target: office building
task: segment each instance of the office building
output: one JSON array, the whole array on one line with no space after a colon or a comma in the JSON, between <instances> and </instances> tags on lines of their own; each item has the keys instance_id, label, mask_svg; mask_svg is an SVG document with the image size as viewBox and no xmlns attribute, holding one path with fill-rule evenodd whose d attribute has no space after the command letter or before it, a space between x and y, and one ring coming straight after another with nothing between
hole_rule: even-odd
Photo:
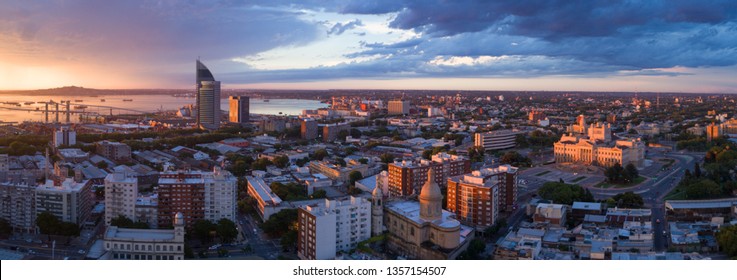
<instances>
[{"instance_id":1,"label":"office building","mask_svg":"<svg viewBox=\"0 0 737 280\"><path fill-rule=\"evenodd\" d=\"M94 194L91 189L92 181L88 180L76 180L68 178L63 181L58 183L48 179L45 184L38 186L35 190L36 204L36 215L47 211L59 218L60 221L74 223L81 226L86 221L91 212L94 201Z\"/></svg>"},{"instance_id":2,"label":"office building","mask_svg":"<svg viewBox=\"0 0 737 280\"><path fill-rule=\"evenodd\" d=\"M62 127L53 133L53 143L55 148L62 146L69 146L76 145L76 132L68 127Z\"/></svg>"},{"instance_id":3,"label":"office building","mask_svg":"<svg viewBox=\"0 0 737 280\"><path fill-rule=\"evenodd\" d=\"M244 124L249 122L250 105L250 101L249 97L245 96L229 96L229 121L232 123L237 123Z\"/></svg>"},{"instance_id":4,"label":"office building","mask_svg":"<svg viewBox=\"0 0 737 280\"><path fill-rule=\"evenodd\" d=\"M109 226L112 220L121 216L128 218L132 221L136 221L136 213L135 208L138 195L138 180L134 175L121 172L116 172L107 175L104 180L105 196L105 224Z\"/></svg>"},{"instance_id":5,"label":"office building","mask_svg":"<svg viewBox=\"0 0 737 280\"><path fill-rule=\"evenodd\" d=\"M496 130L498 131L493 131L481 133L475 133L474 138L474 145L477 147L482 147L485 151L494 150L500 150L512 148L516 147L516 138L518 134L523 134L523 132L510 130Z\"/></svg>"},{"instance_id":6,"label":"office building","mask_svg":"<svg viewBox=\"0 0 737 280\"><path fill-rule=\"evenodd\" d=\"M710 123L712 124L707 125L706 130L707 141L710 142L714 139L718 138L723 135L722 129L722 125L718 124Z\"/></svg>"},{"instance_id":7,"label":"office building","mask_svg":"<svg viewBox=\"0 0 737 280\"><path fill-rule=\"evenodd\" d=\"M107 228L104 235L103 247L105 251L104 259L123 260L184 260L184 250L185 220L182 213L178 213L174 216L173 223L173 229L134 229L120 228L113 226Z\"/></svg>"},{"instance_id":8,"label":"office building","mask_svg":"<svg viewBox=\"0 0 737 280\"><path fill-rule=\"evenodd\" d=\"M196 62L196 89L197 97L196 101L197 105L197 124L199 128L211 130L217 130L220 126L220 116L221 112L220 107L220 81L215 81L214 77L208 68L198 60Z\"/></svg>"},{"instance_id":9,"label":"office building","mask_svg":"<svg viewBox=\"0 0 737 280\"><path fill-rule=\"evenodd\" d=\"M544 112L539 110L533 110L528 113L528 120L534 123L535 123L546 118L546 116Z\"/></svg>"},{"instance_id":10,"label":"office building","mask_svg":"<svg viewBox=\"0 0 737 280\"><path fill-rule=\"evenodd\" d=\"M102 141L95 143L95 145L97 154L117 162L126 162L131 160L131 148L127 145L123 143L118 142L106 141Z\"/></svg>"},{"instance_id":11,"label":"office building","mask_svg":"<svg viewBox=\"0 0 737 280\"><path fill-rule=\"evenodd\" d=\"M410 110L410 101L406 100L390 100L388 103L388 114L391 115L404 115L409 114Z\"/></svg>"},{"instance_id":12,"label":"office building","mask_svg":"<svg viewBox=\"0 0 737 280\"><path fill-rule=\"evenodd\" d=\"M499 212L504 211L512 211L517 198L517 179L516 179L518 168L507 165L503 165L495 168L486 168L463 175L448 178L447 187L447 207L448 211L455 213L458 220L481 231L494 224L497 220Z\"/></svg>"},{"instance_id":13,"label":"office building","mask_svg":"<svg viewBox=\"0 0 737 280\"><path fill-rule=\"evenodd\" d=\"M439 186L436 181L434 169L429 169L426 176L426 180L421 190L417 201L396 200L385 204L384 213L384 224L388 233L386 243L387 248L390 252L412 259L422 259L426 260L439 259L455 259L468 245L474 234L473 228L461 225L459 221L454 218L454 214L442 209L443 196Z\"/></svg>"},{"instance_id":14,"label":"office building","mask_svg":"<svg viewBox=\"0 0 737 280\"><path fill-rule=\"evenodd\" d=\"M334 259L337 252L347 252L356 248L357 244L371 237L371 203L363 198L350 196L333 200L327 199L322 202L298 207L298 239L297 246L299 259L319 260Z\"/></svg>"},{"instance_id":15,"label":"office building","mask_svg":"<svg viewBox=\"0 0 737 280\"><path fill-rule=\"evenodd\" d=\"M445 188L448 177L461 175L470 172L470 160L466 157L444 153L435 154L430 160L421 160L417 162L409 161L405 161L390 163L388 167L389 179L389 194L393 196L407 196L413 194L418 194L421 186L427 179L427 173L429 169L434 169L436 174L437 183L443 188Z\"/></svg>"},{"instance_id":16,"label":"office building","mask_svg":"<svg viewBox=\"0 0 737 280\"><path fill-rule=\"evenodd\" d=\"M301 136L302 139L309 140L316 139L318 136L318 124L316 120L311 118L301 119L301 126L300 130Z\"/></svg>"},{"instance_id":17,"label":"office building","mask_svg":"<svg viewBox=\"0 0 737 280\"><path fill-rule=\"evenodd\" d=\"M350 124L346 123L340 123L336 124L329 124L323 125L322 130L323 128L323 141L327 142L331 142L337 139L338 140L345 141L345 138L341 139L338 139L341 132L344 131L348 132L351 128Z\"/></svg>"},{"instance_id":18,"label":"office building","mask_svg":"<svg viewBox=\"0 0 737 280\"><path fill-rule=\"evenodd\" d=\"M181 212L184 216L185 222L189 225L193 225L195 221L205 219L214 223L223 218L235 221L236 215L237 180L231 173L216 167L213 172L190 171L164 172L160 174L157 191L158 197L158 214L159 226L165 226L172 223L175 214Z\"/></svg>"}]
</instances>

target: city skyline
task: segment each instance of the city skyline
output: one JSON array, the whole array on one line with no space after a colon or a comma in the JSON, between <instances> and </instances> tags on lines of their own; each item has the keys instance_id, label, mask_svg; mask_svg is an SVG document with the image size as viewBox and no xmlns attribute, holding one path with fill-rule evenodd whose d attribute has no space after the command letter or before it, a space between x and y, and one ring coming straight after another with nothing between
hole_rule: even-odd
<instances>
[{"instance_id":1,"label":"city skyline","mask_svg":"<svg viewBox=\"0 0 737 280\"><path fill-rule=\"evenodd\" d=\"M123 3L51 2L33 5L13 0L0 11L0 90L37 89L74 85L102 89L135 88L191 88L191 59L201 57L223 82L224 88L280 89L372 89L515 90L737 93L737 82L731 79L737 72L737 20L737 4L729 1L711 1L704 3L653 1L642 3L578 3L574 1L547 4L513 1L442 3L380 1L371 3L356 1L294 3L266 1L196 3L188 4L146 1L127 1Z\"/></svg>"}]
</instances>

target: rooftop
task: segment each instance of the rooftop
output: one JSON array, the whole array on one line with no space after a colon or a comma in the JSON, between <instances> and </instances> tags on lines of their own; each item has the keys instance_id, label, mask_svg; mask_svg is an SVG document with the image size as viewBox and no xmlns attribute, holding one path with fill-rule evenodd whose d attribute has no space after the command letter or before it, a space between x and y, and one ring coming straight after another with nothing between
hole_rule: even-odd
<instances>
[{"instance_id":1,"label":"rooftop","mask_svg":"<svg viewBox=\"0 0 737 280\"><path fill-rule=\"evenodd\" d=\"M109 226L105 233L105 239L108 240L112 239L116 240L145 241L172 241L175 237L174 230L158 229L137 229L119 228L115 226Z\"/></svg>"},{"instance_id":2,"label":"rooftop","mask_svg":"<svg viewBox=\"0 0 737 280\"><path fill-rule=\"evenodd\" d=\"M668 209L696 209L719 208L729 208L733 205L737 205L737 198L726 198L724 199L702 200L667 200L664 206Z\"/></svg>"},{"instance_id":3,"label":"rooftop","mask_svg":"<svg viewBox=\"0 0 737 280\"><path fill-rule=\"evenodd\" d=\"M420 203L416 201L396 201L398 202L387 203L386 208L415 222L416 223L421 225L425 223L432 223L438 226L446 228L451 228L460 226L460 222L453 218L454 214L446 210L442 210L442 218L438 220L432 221L427 221L420 218Z\"/></svg>"},{"instance_id":4,"label":"rooftop","mask_svg":"<svg viewBox=\"0 0 737 280\"><path fill-rule=\"evenodd\" d=\"M274 205L279 205L282 201L270 188L264 181L263 179L257 177L247 176L246 175L246 179L249 185L253 186L253 188L256 192L261 200L265 202L270 203Z\"/></svg>"}]
</instances>

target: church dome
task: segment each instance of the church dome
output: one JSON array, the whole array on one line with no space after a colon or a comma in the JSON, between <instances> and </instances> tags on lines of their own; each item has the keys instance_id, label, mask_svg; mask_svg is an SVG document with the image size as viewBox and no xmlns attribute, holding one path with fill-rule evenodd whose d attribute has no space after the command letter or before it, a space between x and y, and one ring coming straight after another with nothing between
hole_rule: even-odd
<instances>
[{"instance_id":1,"label":"church dome","mask_svg":"<svg viewBox=\"0 0 737 280\"><path fill-rule=\"evenodd\" d=\"M443 196L439 186L435 180L435 173L434 168L430 167L428 171L428 178L427 180L421 189L419 197L420 200L441 200L442 202Z\"/></svg>"}]
</instances>

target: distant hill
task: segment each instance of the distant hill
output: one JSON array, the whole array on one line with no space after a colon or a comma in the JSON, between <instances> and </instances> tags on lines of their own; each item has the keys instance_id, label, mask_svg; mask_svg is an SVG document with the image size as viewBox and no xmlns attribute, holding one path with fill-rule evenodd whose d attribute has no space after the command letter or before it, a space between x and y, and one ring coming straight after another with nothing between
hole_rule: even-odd
<instances>
[{"instance_id":1,"label":"distant hill","mask_svg":"<svg viewBox=\"0 0 737 280\"><path fill-rule=\"evenodd\" d=\"M32 90L16 90L0 91L0 94L11 94L34 95L74 96L110 95L130 95L153 94L172 94L192 92L192 90L176 89L97 89L72 86L66 86L66 87Z\"/></svg>"}]
</instances>

